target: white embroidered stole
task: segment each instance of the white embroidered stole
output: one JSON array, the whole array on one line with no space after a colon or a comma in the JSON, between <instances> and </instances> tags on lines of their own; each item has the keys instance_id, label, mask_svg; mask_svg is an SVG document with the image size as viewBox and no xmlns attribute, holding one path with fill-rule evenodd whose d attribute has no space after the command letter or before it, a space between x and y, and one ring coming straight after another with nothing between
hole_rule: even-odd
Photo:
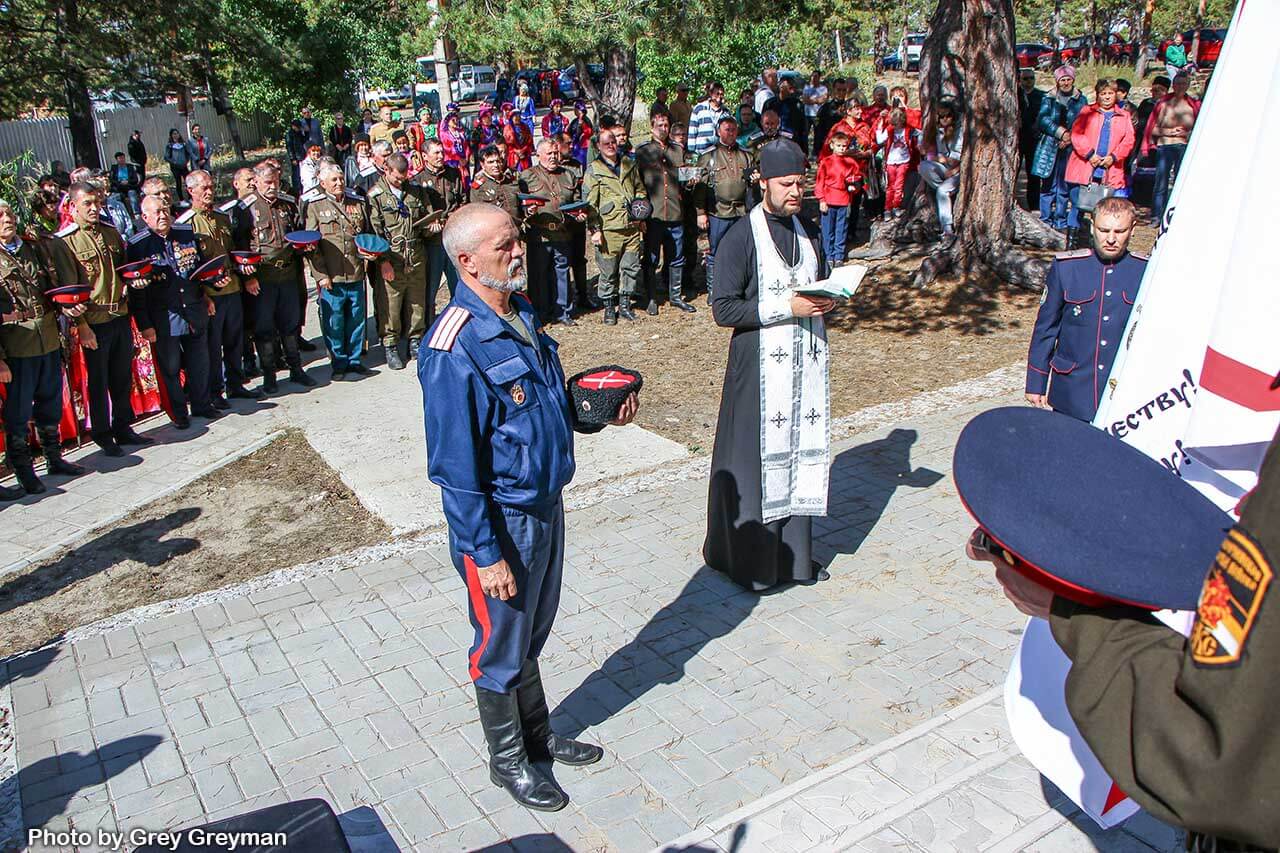
<instances>
[{"instance_id":1,"label":"white embroidered stole","mask_svg":"<svg viewBox=\"0 0 1280 853\"><path fill-rule=\"evenodd\" d=\"M800 255L796 266L788 266L774 244L762 204L749 213L757 258L761 406L760 417L763 523L796 515L817 516L826 515L829 471L829 387L827 338L822 317L797 318L792 315L790 301L796 288L812 285L817 275L818 258L798 218L793 221Z\"/></svg>"}]
</instances>

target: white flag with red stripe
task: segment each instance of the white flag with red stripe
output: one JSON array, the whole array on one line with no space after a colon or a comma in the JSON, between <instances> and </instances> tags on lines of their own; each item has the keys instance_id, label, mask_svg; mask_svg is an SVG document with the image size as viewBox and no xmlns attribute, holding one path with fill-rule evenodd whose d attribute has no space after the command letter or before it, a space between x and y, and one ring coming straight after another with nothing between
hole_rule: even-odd
<instances>
[{"instance_id":1,"label":"white flag with red stripe","mask_svg":"<svg viewBox=\"0 0 1280 853\"><path fill-rule=\"evenodd\" d=\"M1166 212L1166 229L1153 255L1094 423L1182 475L1223 508L1231 511L1255 481L1262 454L1280 422L1280 392L1269 388L1280 367L1280 263L1274 247L1274 142L1280 131L1280 3L1242 0L1237 10ZM1032 618L1006 682L1006 708L1014 738L1028 759L1102 828L1112 827L1140 809L1114 784L1080 734L1066 709L1064 687L1070 664L1042 620ZM1156 615L1173 628L1188 633L1195 613L1163 612Z\"/></svg>"}]
</instances>

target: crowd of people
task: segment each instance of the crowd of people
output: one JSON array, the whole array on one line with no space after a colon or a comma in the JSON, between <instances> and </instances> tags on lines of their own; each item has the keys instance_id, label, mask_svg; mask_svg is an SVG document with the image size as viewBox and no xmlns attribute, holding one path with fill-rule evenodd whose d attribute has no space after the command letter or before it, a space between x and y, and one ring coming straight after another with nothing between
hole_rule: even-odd
<instances>
[{"instance_id":1,"label":"crowd of people","mask_svg":"<svg viewBox=\"0 0 1280 853\"><path fill-rule=\"evenodd\" d=\"M445 222L469 200L493 203L511 214L528 249L530 296L543 322L574 325L583 312L600 310L604 325L657 314L663 300L674 310L691 313L700 284L713 293L717 254L724 235L760 201L758 153L774 139L791 139L808 157L820 212L820 249L830 264L842 261L861 218L900 217L917 181L930 188L944 237L954 230L951 212L964 142L964 106L949 97L935 101L928 130L906 87L877 85L865 97L856 79L796 78L765 67L757 84L728 102L723 85L711 81L694 102L688 85L659 90L649 108L651 140L633 147L623 121L553 97L541 118L526 85L510 100L467 117L452 103L438 122L428 108L406 121L390 107L364 111L353 126L338 112L327 131L309 107L291 122L286 138L288 171L273 157L233 175L234 197L214 206L213 146L198 124L171 130L161 155L173 184L148 171L148 154L138 131L103 172L53 165L31 198L25 223L10 208L0 218L13 220L13 237L4 241L6 320L0 342L0 380L8 384L5 447L26 491L38 490L26 425L35 409L37 433L59 423L63 441L85 431L110 455L144 439L128 427L136 415L165 410L179 427L227 408L226 397L259 396L246 383L262 374L262 392L275 393L277 370L304 387L315 382L302 368L301 352L317 347L302 334L307 302L314 293L334 379L356 379L370 372L364 363L368 295L388 368L400 371L413 359L430 324L441 283L453 293L458 276L441 243ZM1028 204L1055 228L1077 228L1077 212L1106 195L1128 195L1141 154L1156 164L1153 216L1159 218L1199 108L1186 74L1154 80L1152 97L1134 107L1126 81L1099 80L1093 104L1075 87L1075 70L1063 65L1047 94L1025 73L1019 91ZM59 353L62 381L31 386L12 369L24 352ZM192 282L195 268L232 251L263 254L259 263L231 263L216 283ZM54 309L43 288L93 284L91 308ZM129 260L153 259L156 270L146 288L114 271ZM360 234L380 237L387 249L372 254L355 243ZM593 250L600 273L595 288L588 287L587 252ZM286 234L315 231L321 236L310 244L292 244ZM39 249L20 264L22 247Z\"/></svg>"}]
</instances>

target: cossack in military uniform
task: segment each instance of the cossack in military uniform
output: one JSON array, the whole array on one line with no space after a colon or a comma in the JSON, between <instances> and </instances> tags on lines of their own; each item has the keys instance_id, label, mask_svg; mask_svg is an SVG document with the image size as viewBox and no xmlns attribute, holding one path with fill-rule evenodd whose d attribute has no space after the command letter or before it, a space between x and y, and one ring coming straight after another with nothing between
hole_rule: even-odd
<instances>
[{"instance_id":1,"label":"cossack in military uniform","mask_svg":"<svg viewBox=\"0 0 1280 853\"><path fill-rule=\"evenodd\" d=\"M1129 252L1114 261L1103 261L1092 249L1059 254L1051 264L1030 344L1026 378L1027 394L1047 394L1052 409L1086 421L1093 420L1106 385L1147 265L1147 258Z\"/></svg>"},{"instance_id":2,"label":"cossack in military uniform","mask_svg":"<svg viewBox=\"0 0 1280 853\"><path fill-rule=\"evenodd\" d=\"M559 210L561 206L577 200L578 184L575 174L561 167L551 170L539 164L521 172L519 178L520 192L547 199L547 201L529 208L526 215L527 231L529 294L543 321L572 321L573 295L570 285L572 256L566 215Z\"/></svg>"},{"instance_id":3,"label":"cossack in military uniform","mask_svg":"<svg viewBox=\"0 0 1280 853\"><path fill-rule=\"evenodd\" d=\"M16 237L12 245L0 245L0 364L7 365L11 376L1 411L5 428L6 463L15 472L22 490L0 487L0 500L18 499L24 494L40 494L47 489L35 475L32 449L28 443L28 423L34 420L49 474L83 474L85 470L63 459L59 429L62 411L64 376L57 307L45 293L50 288L52 263L46 247L35 241Z\"/></svg>"},{"instance_id":4,"label":"cossack in military uniform","mask_svg":"<svg viewBox=\"0 0 1280 853\"><path fill-rule=\"evenodd\" d=\"M135 419L131 398L134 342L128 304L129 287L117 268L125 262L125 242L114 228L99 221L86 226L72 223L57 232L52 246L58 286L89 285L93 288L86 312L76 319L82 345L89 336L96 346L83 346L88 383L90 435L108 456L121 456L120 444L147 444L151 441L138 436L131 426Z\"/></svg>"},{"instance_id":5,"label":"cossack in military uniform","mask_svg":"<svg viewBox=\"0 0 1280 853\"><path fill-rule=\"evenodd\" d=\"M406 181L396 192L383 175L368 193L369 215L372 232L388 241L390 248L380 261L391 266L394 278L387 280L381 275L376 278L374 294L379 336L384 346L389 368L398 369L404 367L399 350L400 341L408 337L410 358L415 354L427 327L427 272L428 262L427 239L434 236L428 232L426 219L432 212L431 204L422 186Z\"/></svg>"},{"instance_id":6,"label":"cossack in military uniform","mask_svg":"<svg viewBox=\"0 0 1280 853\"><path fill-rule=\"evenodd\" d=\"M502 318L465 283L431 329L419 355L419 378L422 389L429 479L441 488L453 563L466 586L474 639L467 659L491 756L490 777L529 807L553 812L567 802L563 794L527 762L542 760L584 765L601 759L601 749L553 734L537 661L552 628L560 596L565 543L562 492L575 473L572 413L555 341L540 331L536 310L523 295L511 296L511 314ZM486 596L478 570L505 561L517 583L516 595L507 599Z\"/></svg>"},{"instance_id":7,"label":"cossack in military uniform","mask_svg":"<svg viewBox=\"0 0 1280 853\"><path fill-rule=\"evenodd\" d=\"M684 164L685 148L673 142L660 143L655 139L637 148L635 154L653 211L647 223L644 238L651 281L648 288L650 299L649 314L657 313L656 298L660 289L658 282L658 270L661 262L667 282L668 299L671 305L687 312L696 311L694 307L684 302L682 289L685 259L685 240L697 237L684 232L684 188L679 179L679 168Z\"/></svg>"},{"instance_id":8,"label":"cossack in military uniform","mask_svg":"<svg viewBox=\"0 0 1280 853\"><path fill-rule=\"evenodd\" d=\"M246 377L243 368L244 342L244 298L241 275L236 265L229 260L227 270L219 288L204 287L205 295L211 299L215 310L209 321L206 337L209 351L209 389L211 404L220 409L227 408L226 396L255 400L260 394L245 388ZM175 225L188 225L195 232L202 256L207 260L227 255L236 249L236 228L244 229L243 218L238 215L242 209L236 199L215 209L205 210L189 209L175 219Z\"/></svg>"},{"instance_id":9,"label":"cossack in military uniform","mask_svg":"<svg viewBox=\"0 0 1280 853\"><path fill-rule=\"evenodd\" d=\"M174 422L180 429L189 426L189 413L212 419L221 415L211 405L209 386L210 359L207 337L209 318L207 297L191 274L204 262L197 234L190 226L174 224L164 236L146 228L129 240L127 255L130 262L150 260L154 265L150 284L131 299L130 308L139 329L143 334L155 332L154 350L157 366L168 397ZM185 388L180 374L185 373Z\"/></svg>"},{"instance_id":10,"label":"cossack in military uniform","mask_svg":"<svg viewBox=\"0 0 1280 853\"><path fill-rule=\"evenodd\" d=\"M442 241L443 227L450 215L468 200L460 171L452 166L445 165L438 172L427 168L417 174L413 180L423 188L431 213L437 213L441 216L433 223L439 230L427 230L425 240L427 260L426 271L427 291L426 295L427 317L426 321L429 326L434 317L435 303L441 278L445 278L451 299L455 292L458 279L457 272L445 252Z\"/></svg>"},{"instance_id":11,"label":"cossack in military uniform","mask_svg":"<svg viewBox=\"0 0 1280 853\"><path fill-rule=\"evenodd\" d=\"M755 157L736 143L728 146L717 140L716 145L699 156L697 164L704 176L694 187L693 202L698 211L706 215L709 246L707 258L707 279L709 292L713 285L715 256L721 240L733 224L750 211L752 178L755 170Z\"/></svg>"},{"instance_id":12,"label":"cossack in military uniform","mask_svg":"<svg viewBox=\"0 0 1280 853\"><path fill-rule=\"evenodd\" d=\"M601 156L590 161L584 170L582 197L589 205L587 228L590 235L600 234L596 252L600 271L597 288L599 297L605 304L605 323L616 322L617 315L629 320L636 320L630 302L638 295L641 273L642 223L630 216L631 205L641 199L648 199L635 162L620 156L616 164L610 164Z\"/></svg>"},{"instance_id":13,"label":"cossack in military uniform","mask_svg":"<svg viewBox=\"0 0 1280 853\"><path fill-rule=\"evenodd\" d=\"M297 203L292 196L280 193L273 202L258 192L242 200L252 224L247 231L247 243L240 248L260 253L264 256L255 273L260 289L256 302L254 335L263 373L263 390L271 394L277 390L276 375L282 361L288 365L291 381L308 386L316 384L302 368L298 337L302 322L302 306L298 298L300 275L297 253L284 235L301 229ZM277 335L284 351L282 360L276 344Z\"/></svg>"},{"instance_id":14,"label":"cossack in military uniform","mask_svg":"<svg viewBox=\"0 0 1280 853\"><path fill-rule=\"evenodd\" d=\"M369 230L369 218L364 198L349 189L338 199L324 193L306 206L305 228L321 232L321 241L316 250L307 255L306 261L318 286L321 326L327 342L334 376L339 378L348 373L364 375L370 372L361 362L365 333L366 302L365 291L366 261L357 249L355 238Z\"/></svg>"}]
</instances>

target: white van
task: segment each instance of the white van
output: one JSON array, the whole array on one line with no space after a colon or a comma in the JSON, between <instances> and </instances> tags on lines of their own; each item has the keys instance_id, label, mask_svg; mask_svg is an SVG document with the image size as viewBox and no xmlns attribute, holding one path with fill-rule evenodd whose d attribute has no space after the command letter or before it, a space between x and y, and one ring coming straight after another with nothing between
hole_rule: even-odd
<instances>
[{"instance_id":1,"label":"white van","mask_svg":"<svg viewBox=\"0 0 1280 853\"><path fill-rule=\"evenodd\" d=\"M922 51L926 33L920 32L918 33L906 33L899 46L899 57L901 62L902 70L908 72L914 72L919 70Z\"/></svg>"},{"instance_id":2,"label":"white van","mask_svg":"<svg viewBox=\"0 0 1280 853\"><path fill-rule=\"evenodd\" d=\"M485 65L460 65L458 79L458 99L464 101L485 100L491 98L496 92L496 72L493 67Z\"/></svg>"}]
</instances>

